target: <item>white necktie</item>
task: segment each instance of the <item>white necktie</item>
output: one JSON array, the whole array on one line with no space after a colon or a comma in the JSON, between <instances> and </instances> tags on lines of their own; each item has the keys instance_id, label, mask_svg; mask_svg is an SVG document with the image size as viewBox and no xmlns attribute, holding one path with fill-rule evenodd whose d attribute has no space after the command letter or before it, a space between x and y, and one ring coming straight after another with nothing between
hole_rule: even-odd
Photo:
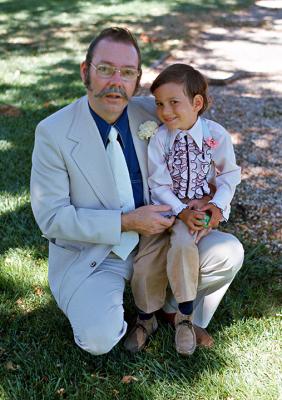
<instances>
[{"instance_id":1,"label":"white necktie","mask_svg":"<svg viewBox=\"0 0 282 400\"><path fill-rule=\"evenodd\" d=\"M135 209L135 206L131 182L125 158L121 147L117 139L118 131L112 126L109 136L109 141L106 150L112 171L119 196L121 208L124 213ZM133 231L123 232L122 231L120 244L113 247L112 251L121 258L125 260L138 243L139 239L138 233Z\"/></svg>"}]
</instances>

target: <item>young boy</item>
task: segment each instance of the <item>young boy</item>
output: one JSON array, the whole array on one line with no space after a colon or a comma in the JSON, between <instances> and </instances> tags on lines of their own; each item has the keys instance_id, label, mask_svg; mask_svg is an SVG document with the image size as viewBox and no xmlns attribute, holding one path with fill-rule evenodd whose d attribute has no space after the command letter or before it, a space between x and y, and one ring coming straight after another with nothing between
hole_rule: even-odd
<instances>
[{"instance_id":1,"label":"young boy","mask_svg":"<svg viewBox=\"0 0 282 400\"><path fill-rule=\"evenodd\" d=\"M158 118L163 123L152 136L148 147L149 185L153 204L167 204L171 206L172 212L177 218L170 232L170 245L167 255L167 265L160 270L150 263L150 256L139 258L137 253L132 282L132 289L135 301L139 311L136 325L130 333L125 343L126 348L132 351L138 351L143 348L148 338L157 328L157 322L154 313L164 305L168 282L179 306L175 318L175 343L177 352L183 355L192 355L196 347L196 337L192 323L194 303L197 293L199 269L199 254L197 244L213 227L217 227L220 221L227 220L230 212L230 204L235 191L236 185L240 183L240 169L237 165L230 136L222 126L215 122L202 118L201 114L208 108L207 82L201 73L187 64L174 64L165 69L155 80L150 89L155 98ZM156 239L140 238L139 253L146 246L148 255L148 241ZM215 185L215 192L212 197L209 182ZM208 225L204 222L207 212L211 218Z\"/></svg>"}]
</instances>

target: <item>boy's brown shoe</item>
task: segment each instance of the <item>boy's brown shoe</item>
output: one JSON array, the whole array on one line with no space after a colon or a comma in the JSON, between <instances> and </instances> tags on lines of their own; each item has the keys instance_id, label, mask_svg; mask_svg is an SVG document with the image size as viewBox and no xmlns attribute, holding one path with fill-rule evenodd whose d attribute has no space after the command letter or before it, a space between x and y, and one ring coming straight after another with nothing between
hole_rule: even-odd
<instances>
[{"instance_id":1,"label":"boy's brown shoe","mask_svg":"<svg viewBox=\"0 0 282 400\"><path fill-rule=\"evenodd\" d=\"M153 317L148 320L142 320L138 317L135 325L129 333L124 343L125 348L129 351L134 353L142 350L147 342L148 338L158 329L158 323L154 314Z\"/></svg>"},{"instance_id":2,"label":"boy's brown shoe","mask_svg":"<svg viewBox=\"0 0 282 400\"><path fill-rule=\"evenodd\" d=\"M175 314L175 344L177 352L182 355L188 356L192 355L196 348L196 337L193 326L191 321L192 317L191 315L187 315L183 314L179 311Z\"/></svg>"}]
</instances>

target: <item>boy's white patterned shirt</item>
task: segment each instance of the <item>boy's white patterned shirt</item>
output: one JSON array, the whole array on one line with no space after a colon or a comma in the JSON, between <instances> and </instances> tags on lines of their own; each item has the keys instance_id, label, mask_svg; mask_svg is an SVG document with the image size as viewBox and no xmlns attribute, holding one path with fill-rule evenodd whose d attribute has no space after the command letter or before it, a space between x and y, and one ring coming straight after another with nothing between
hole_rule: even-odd
<instances>
[{"instance_id":1,"label":"boy's white patterned shirt","mask_svg":"<svg viewBox=\"0 0 282 400\"><path fill-rule=\"evenodd\" d=\"M201 151L205 139L207 144L212 140L215 145L211 146L212 153L211 162L211 167L207 177L208 181L216 186L216 192L211 202L221 209L225 220L228 219L230 212L230 204L235 192L236 186L241 182L241 169L236 163L234 150L230 135L221 125L213 121L205 119L209 132L209 137L205 138L202 126L202 119L199 117L197 121L191 129L187 131ZM169 132L163 124L150 140L148 147L148 160L149 176L148 181L151 193L151 197L154 204L166 204L172 206L172 213L175 215L179 214L186 206L173 192L173 183L167 165L167 150L172 151L174 142L179 130Z\"/></svg>"}]
</instances>

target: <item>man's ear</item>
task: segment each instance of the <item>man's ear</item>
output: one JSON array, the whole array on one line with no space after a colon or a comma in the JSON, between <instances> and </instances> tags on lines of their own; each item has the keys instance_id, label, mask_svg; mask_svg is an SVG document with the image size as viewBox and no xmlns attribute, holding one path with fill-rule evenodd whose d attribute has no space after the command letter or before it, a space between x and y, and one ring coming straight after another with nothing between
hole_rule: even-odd
<instances>
[{"instance_id":1,"label":"man's ear","mask_svg":"<svg viewBox=\"0 0 282 400\"><path fill-rule=\"evenodd\" d=\"M204 103L203 96L199 94L198 94L194 96L193 101L193 105L194 111L199 112L203 107Z\"/></svg>"},{"instance_id":2,"label":"man's ear","mask_svg":"<svg viewBox=\"0 0 282 400\"><path fill-rule=\"evenodd\" d=\"M85 85L87 73L87 66L86 61L83 61L80 65L80 75L83 82Z\"/></svg>"}]
</instances>

